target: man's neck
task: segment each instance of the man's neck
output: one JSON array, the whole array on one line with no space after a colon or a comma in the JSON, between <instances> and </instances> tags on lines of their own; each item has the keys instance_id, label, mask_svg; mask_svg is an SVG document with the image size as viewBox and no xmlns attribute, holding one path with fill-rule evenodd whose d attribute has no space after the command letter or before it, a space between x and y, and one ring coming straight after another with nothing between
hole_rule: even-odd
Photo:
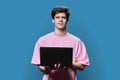
<instances>
[{"instance_id":1,"label":"man's neck","mask_svg":"<svg viewBox=\"0 0 120 80\"><path fill-rule=\"evenodd\" d=\"M54 31L56 35L60 36L64 36L66 34L66 30L61 30L55 29L55 31Z\"/></svg>"}]
</instances>

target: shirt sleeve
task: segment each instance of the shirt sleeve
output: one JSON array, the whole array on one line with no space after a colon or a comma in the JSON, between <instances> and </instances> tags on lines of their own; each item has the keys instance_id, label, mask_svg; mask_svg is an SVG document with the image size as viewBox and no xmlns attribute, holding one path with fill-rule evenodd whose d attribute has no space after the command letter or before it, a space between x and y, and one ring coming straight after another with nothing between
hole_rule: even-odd
<instances>
[{"instance_id":1,"label":"shirt sleeve","mask_svg":"<svg viewBox=\"0 0 120 80\"><path fill-rule=\"evenodd\" d=\"M75 62L77 62L83 65L87 65L86 66L90 64L89 62L89 58L87 53L86 48L83 42L82 41L78 41L75 45L75 52L74 50L75 54Z\"/></svg>"},{"instance_id":2,"label":"shirt sleeve","mask_svg":"<svg viewBox=\"0 0 120 80\"><path fill-rule=\"evenodd\" d=\"M34 50L31 62L32 64L39 65L40 63L40 48L39 50L40 47L37 41L34 48Z\"/></svg>"}]
</instances>

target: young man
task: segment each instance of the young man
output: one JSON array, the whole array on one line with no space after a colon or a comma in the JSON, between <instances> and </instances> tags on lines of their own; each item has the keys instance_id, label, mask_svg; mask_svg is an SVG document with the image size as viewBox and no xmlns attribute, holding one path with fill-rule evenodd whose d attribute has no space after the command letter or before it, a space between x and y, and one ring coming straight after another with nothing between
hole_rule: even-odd
<instances>
[{"instance_id":1,"label":"young man","mask_svg":"<svg viewBox=\"0 0 120 80\"><path fill-rule=\"evenodd\" d=\"M31 63L37 65L42 72L44 73L43 78L43 80L77 80L76 74L76 70L82 70L87 66L89 65L89 60L86 50L85 46L81 40L75 36L67 32L66 31L66 26L69 19L70 13L69 14L69 9L67 7L63 6L59 6L54 8L53 9L51 13L52 19L53 24L54 22L55 28L54 26L54 31L39 38L38 41L37 41L35 46L33 55ZM73 57L72 68L62 68L61 70L60 66L62 65L58 64L56 64L55 63L54 68L52 68L48 66L41 66L40 61L40 52L39 48L42 47L69 47L73 48Z\"/></svg>"}]
</instances>

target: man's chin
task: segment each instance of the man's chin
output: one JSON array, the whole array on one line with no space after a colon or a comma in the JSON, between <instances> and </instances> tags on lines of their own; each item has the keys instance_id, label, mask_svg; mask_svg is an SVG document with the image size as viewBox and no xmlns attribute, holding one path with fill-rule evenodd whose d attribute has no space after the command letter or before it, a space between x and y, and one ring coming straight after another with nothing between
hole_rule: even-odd
<instances>
[{"instance_id":1,"label":"man's chin","mask_svg":"<svg viewBox=\"0 0 120 80\"><path fill-rule=\"evenodd\" d=\"M61 29L59 30L65 30L67 28L62 26L57 28Z\"/></svg>"},{"instance_id":2,"label":"man's chin","mask_svg":"<svg viewBox=\"0 0 120 80\"><path fill-rule=\"evenodd\" d=\"M66 28L61 28L58 30L66 30Z\"/></svg>"}]
</instances>

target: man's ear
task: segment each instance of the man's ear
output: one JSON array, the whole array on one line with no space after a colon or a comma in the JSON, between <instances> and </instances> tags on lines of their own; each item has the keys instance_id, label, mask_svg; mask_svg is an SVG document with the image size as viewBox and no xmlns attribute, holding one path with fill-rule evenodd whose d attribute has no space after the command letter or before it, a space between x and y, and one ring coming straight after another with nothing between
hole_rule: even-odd
<instances>
[{"instance_id":1,"label":"man's ear","mask_svg":"<svg viewBox=\"0 0 120 80\"><path fill-rule=\"evenodd\" d=\"M52 19L53 24L54 22L54 20Z\"/></svg>"}]
</instances>

